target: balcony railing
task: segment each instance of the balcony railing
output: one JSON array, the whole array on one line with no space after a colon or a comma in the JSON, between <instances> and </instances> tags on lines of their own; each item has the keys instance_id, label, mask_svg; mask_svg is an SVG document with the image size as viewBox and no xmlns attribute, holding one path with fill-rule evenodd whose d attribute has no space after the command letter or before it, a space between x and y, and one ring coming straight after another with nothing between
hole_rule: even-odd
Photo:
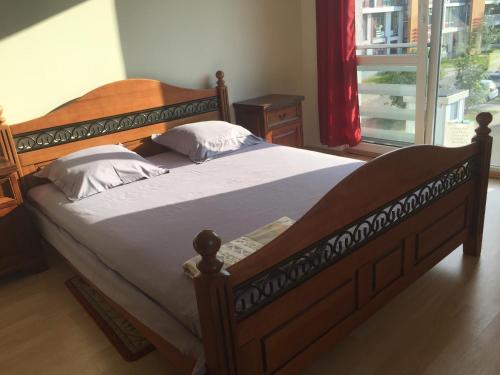
<instances>
[{"instance_id":1,"label":"balcony railing","mask_svg":"<svg viewBox=\"0 0 500 375\"><path fill-rule=\"evenodd\" d=\"M408 0L365 0L363 4L363 8L370 8L383 7L404 6L408 4Z\"/></svg>"},{"instance_id":2,"label":"balcony railing","mask_svg":"<svg viewBox=\"0 0 500 375\"><path fill-rule=\"evenodd\" d=\"M415 55L409 55L410 50L418 47L416 43L386 43L382 44L369 44L357 46L358 59L359 99L363 139L368 142L396 145L410 144L414 142L415 136L415 105L417 92L416 88L416 68ZM415 80L413 83L411 76L415 75ZM400 80L401 76L405 80Z\"/></svg>"},{"instance_id":3,"label":"balcony railing","mask_svg":"<svg viewBox=\"0 0 500 375\"><path fill-rule=\"evenodd\" d=\"M411 49L417 48L417 43L373 43L375 44L366 44L357 46L357 55L394 55L394 49L398 49L398 54L407 54L411 53ZM385 37L381 39L385 41Z\"/></svg>"}]
</instances>

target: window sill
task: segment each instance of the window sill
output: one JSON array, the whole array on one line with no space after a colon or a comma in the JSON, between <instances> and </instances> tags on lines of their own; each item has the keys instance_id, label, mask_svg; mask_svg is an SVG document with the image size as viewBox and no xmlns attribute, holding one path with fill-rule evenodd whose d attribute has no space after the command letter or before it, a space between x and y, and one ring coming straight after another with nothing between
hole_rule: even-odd
<instances>
[{"instance_id":1,"label":"window sill","mask_svg":"<svg viewBox=\"0 0 500 375\"><path fill-rule=\"evenodd\" d=\"M331 154L339 156L348 157L365 161L369 161L381 155L399 148L400 147L382 145L365 142L361 142L360 144L354 147L349 147L342 149L337 149L325 147L309 146L303 148L313 151ZM490 178L496 179L500 179L500 166L491 166L490 173Z\"/></svg>"},{"instance_id":2,"label":"window sill","mask_svg":"<svg viewBox=\"0 0 500 375\"><path fill-rule=\"evenodd\" d=\"M395 146L391 146L371 143L367 142L361 142L360 144L354 147L349 147L344 150L345 153L359 155L364 156L370 158L374 158L388 152L393 151L400 147Z\"/></svg>"},{"instance_id":3,"label":"window sill","mask_svg":"<svg viewBox=\"0 0 500 375\"><path fill-rule=\"evenodd\" d=\"M490 178L496 179L500 179L500 167L496 166L491 166L490 171Z\"/></svg>"}]
</instances>

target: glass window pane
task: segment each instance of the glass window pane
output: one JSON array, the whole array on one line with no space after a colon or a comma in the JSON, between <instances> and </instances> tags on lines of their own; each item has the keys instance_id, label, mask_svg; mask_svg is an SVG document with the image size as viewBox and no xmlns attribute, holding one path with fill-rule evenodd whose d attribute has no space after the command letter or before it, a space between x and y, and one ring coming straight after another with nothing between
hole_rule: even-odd
<instances>
[{"instance_id":1,"label":"glass window pane","mask_svg":"<svg viewBox=\"0 0 500 375\"><path fill-rule=\"evenodd\" d=\"M498 88L500 81L500 9L496 1L474 2L465 0L458 2L445 1L444 5L441 54L440 53L439 85L434 128L434 143L452 147L465 145L469 143L474 134L474 130L476 126L475 117L479 112L486 111L493 113L492 134L494 140L492 156L492 164L500 167L500 99L498 95Z\"/></svg>"},{"instance_id":2,"label":"glass window pane","mask_svg":"<svg viewBox=\"0 0 500 375\"><path fill-rule=\"evenodd\" d=\"M363 141L382 144L399 145L411 144L415 142L416 84L416 67L418 7L418 1L396 0L356 0L356 26L357 54L364 59L358 66L359 100ZM408 64L408 60L400 62L404 55L411 55L415 65L402 65ZM375 60L382 58L386 60Z\"/></svg>"},{"instance_id":3,"label":"glass window pane","mask_svg":"<svg viewBox=\"0 0 500 375\"><path fill-rule=\"evenodd\" d=\"M416 45L416 34L418 18L417 15L418 10L416 4L418 1L409 2L406 0L356 0L356 29L357 37L358 55L391 55L414 54ZM395 44L394 48L389 47L390 44Z\"/></svg>"},{"instance_id":4,"label":"glass window pane","mask_svg":"<svg viewBox=\"0 0 500 375\"><path fill-rule=\"evenodd\" d=\"M402 66L383 71L377 70L369 70L369 67L360 67L358 73L360 113L363 141L400 145L415 143L415 114L416 92L416 72L414 67Z\"/></svg>"}]
</instances>

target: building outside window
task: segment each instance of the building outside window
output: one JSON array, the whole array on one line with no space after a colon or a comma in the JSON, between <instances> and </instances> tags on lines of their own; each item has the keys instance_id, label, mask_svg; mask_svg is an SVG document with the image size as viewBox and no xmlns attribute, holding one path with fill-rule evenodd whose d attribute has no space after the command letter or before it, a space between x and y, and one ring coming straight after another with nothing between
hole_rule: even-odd
<instances>
[{"instance_id":1,"label":"building outside window","mask_svg":"<svg viewBox=\"0 0 500 375\"><path fill-rule=\"evenodd\" d=\"M452 122L456 122L459 121L459 104L460 103L456 102L449 105L448 120L448 121Z\"/></svg>"},{"instance_id":2,"label":"building outside window","mask_svg":"<svg viewBox=\"0 0 500 375\"><path fill-rule=\"evenodd\" d=\"M395 36L397 37L402 30L400 30L400 24L399 20L401 12L392 12L391 15L391 35L389 36L393 37Z\"/></svg>"},{"instance_id":3,"label":"building outside window","mask_svg":"<svg viewBox=\"0 0 500 375\"><path fill-rule=\"evenodd\" d=\"M486 110L493 114L492 133L494 140L492 164L500 167L500 147L496 141L500 136L500 101L497 88L500 84L500 0L459 0L429 1L429 7L426 11L423 0L357 0L356 19L359 97L362 131L364 144L396 146L417 143L432 143L450 146L459 146L469 143L474 131L476 114ZM426 17L418 17L423 10Z\"/></svg>"},{"instance_id":4,"label":"building outside window","mask_svg":"<svg viewBox=\"0 0 500 375\"><path fill-rule=\"evenodd\" d=\"M386 42L385 35L385 25L386 27L385 18L385 14L381 13L377 13L372 15L371 19L372 23L372 29L371 40L375 43L379 43L381 44Z\"/></svg>"}]
</instances>

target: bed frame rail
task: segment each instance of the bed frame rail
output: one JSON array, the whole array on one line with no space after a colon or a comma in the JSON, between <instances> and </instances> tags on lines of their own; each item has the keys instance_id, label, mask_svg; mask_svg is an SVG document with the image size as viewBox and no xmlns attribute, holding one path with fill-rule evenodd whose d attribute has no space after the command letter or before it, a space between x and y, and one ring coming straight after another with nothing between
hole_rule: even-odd
<instances>
[{"instance_id":1,"label":"bed frame rail","mask_svg":"<svg viewBox=\"0 0 500 375\"><path fill-rule=\"evenodd\" d=\"M345 336L392 298L463 243L464 254L480 256L492 140L488 126L492 119L488 112L477 115L479 126L470 145L454 149L432 146L414 146L392 152L367 163L340 182L291 228L260 250L223 272L221 262L215 257L222 242L213 231L203 231L194 240L195 250L203 257L198 266L201 273L195 282L207 364L211 374L280 374L297 373L318 354Z\"/></svg>"}]
</instances>

